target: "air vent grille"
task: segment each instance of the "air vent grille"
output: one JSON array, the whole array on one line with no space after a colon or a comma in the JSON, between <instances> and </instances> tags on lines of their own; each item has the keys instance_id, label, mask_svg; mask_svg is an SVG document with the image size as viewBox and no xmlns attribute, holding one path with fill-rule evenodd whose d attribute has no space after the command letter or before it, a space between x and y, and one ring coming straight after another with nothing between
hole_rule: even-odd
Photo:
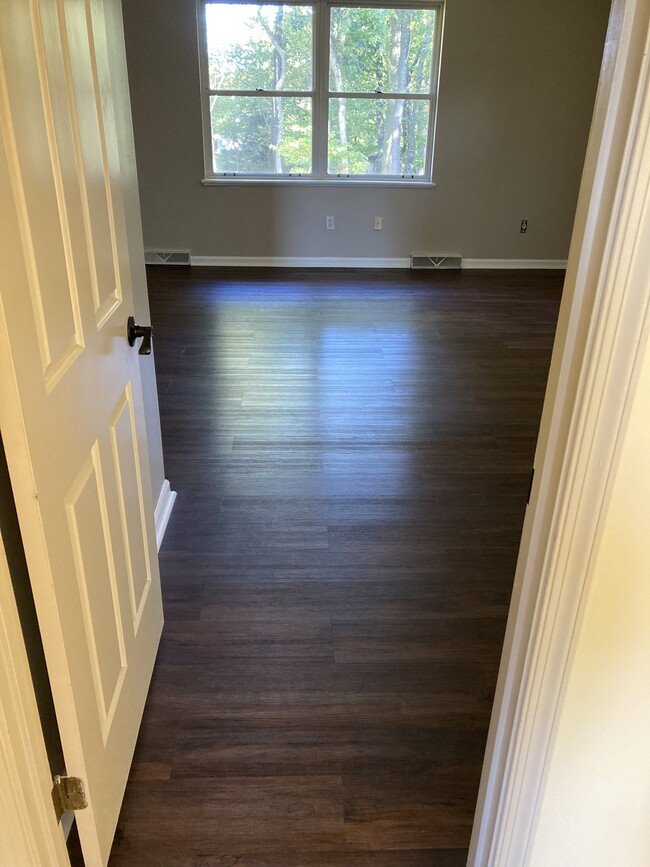
<instances>
[{"instance_id":1,"label":"air vent grille","mask_svg":"<svg viewBox=\"0 0 650 867\"><path fill-rule=\"evenodd\" d=\"M189 251L172 251L150 250L145 250L145 264L152 265L177 265L185 266L190 265L190 255Z\"/></svg>"},{"instance_id":2,"label":"air vent grille","mask_svg":"<svg viewBox=\"0 0 650 867\"><path fill-rule=\"evenodd\" d=\"M460 255L448 254L421 254L411 256L411 269L459 269L462 267Z\"/></svg>"}]
</instances>

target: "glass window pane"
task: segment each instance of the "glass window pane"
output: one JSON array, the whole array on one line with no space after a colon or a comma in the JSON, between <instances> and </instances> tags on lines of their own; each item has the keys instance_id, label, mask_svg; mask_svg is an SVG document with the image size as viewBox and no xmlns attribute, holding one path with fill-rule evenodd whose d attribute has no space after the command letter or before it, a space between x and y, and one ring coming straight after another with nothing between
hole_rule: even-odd
<instances>
[{"instance_id":1,"label":"glass window pane","mask_svg":"<svg viewBox=\"0 0 650 867\"><path fill-rule=\"evenodd\" d=\"M385 93L429 93L431 85L433 39L436 23L436 11L432 9L387 9L344 7L333 7L331 11L330 40L330 92L374 92L378 90Z\"/></svg>"},{"instance_id":2,"label":"glass window pane","mask_svg":"<svg viewBox=\"0 0 650 867\"><path fill-rule=\"evenodd\" d=\"M312 89L313 22L312 7L306 6L207 3L205 7L210 90L291 90L308 91Z\"/></svg>"},{"instance_id":3,"label":"glass window pane","mask_svg":"<svg viewBox=\"0 0 650 867\"><path fill-rule=\"evenodd\" d=\"M402 99L342 98L332 98L329 103L328 156L328 173L333 174L372 175L411 175L420 176L424 174L429 115L429 102L425 100Z\"/></svg>"},{"instance_id":4,"label":"glass window pane","mask_svg":"<svg viewBox=\"0 0 650 867\"><path fill-rule=\"evenodd\" d=\"M305 97L250 97L212 96L211 101L211 122L213 165L215 173L231 173L310 174L311 168L312 99Z\"/></svg>"}]
</instances>

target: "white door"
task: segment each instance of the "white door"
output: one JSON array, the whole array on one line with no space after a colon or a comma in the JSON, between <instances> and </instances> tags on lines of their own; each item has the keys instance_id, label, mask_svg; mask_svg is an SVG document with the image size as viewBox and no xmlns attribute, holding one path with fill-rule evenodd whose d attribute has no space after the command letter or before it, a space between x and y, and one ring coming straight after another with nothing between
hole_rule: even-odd
<instances>
[{"instance_id":1,"label":"white door","mask_svg":"<svg viewBox=\"0 0 650 867\"><path fill-rule=\"evenodd\" d=\"M161 599L137 348L130 348L126 339L127 318L132 312L132 293L118 146L109 62L117 0L2 0L0 23L0 424L12 478L65 756L67 774L84 779L90 806L76 815L87 867L107 863L162 627Z\"/></svg>"}]
</instances>

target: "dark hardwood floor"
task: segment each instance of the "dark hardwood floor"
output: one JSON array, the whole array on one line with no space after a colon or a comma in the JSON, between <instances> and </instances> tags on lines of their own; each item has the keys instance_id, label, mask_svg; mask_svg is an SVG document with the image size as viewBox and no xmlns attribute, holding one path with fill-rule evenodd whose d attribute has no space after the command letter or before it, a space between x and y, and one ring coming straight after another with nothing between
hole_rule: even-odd
<instances>
[{"instance_id":1,"label":"dark hardwood floor","mask_svg":"<svg viewBox=\"0 0 650 867\"><path fill-rule=\"evenodd\" d=\"M465 867L473 815L562 283L560 272L317 272L157 268L148 273L167 475L179 495L160 556L166 624L111 860L111 867L401 867Z\"/></svg>"}]
</instances>

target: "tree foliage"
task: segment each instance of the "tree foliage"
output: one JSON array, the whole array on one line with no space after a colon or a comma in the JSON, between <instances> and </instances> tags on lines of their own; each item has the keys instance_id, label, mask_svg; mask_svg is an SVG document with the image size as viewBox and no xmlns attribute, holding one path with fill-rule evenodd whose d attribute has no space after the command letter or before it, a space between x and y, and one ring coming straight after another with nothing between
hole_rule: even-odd
<instances>
[{"instance_id":1,"label":"tree foliage","mask_svg":"<svg viewBox=\"0 0 650 867\"><path fill-rule=\"evenodd\" d=\"M243 173L310 173L312 166L312 96L264 96L265 91L309 93L313 86L313 15L311 6L232 4L207 4L210 86L212 90L248 92L252 95L219 94L211 97L211 120L215 171ZM436 11L429 9L379 9L368 7L331 7L328 125L328 171L341 174L423 174L430 103L408 97L413 94L429 94ZM404 94L398 98L385 98L384 94Z\"/></svg>"}]
</instances>

